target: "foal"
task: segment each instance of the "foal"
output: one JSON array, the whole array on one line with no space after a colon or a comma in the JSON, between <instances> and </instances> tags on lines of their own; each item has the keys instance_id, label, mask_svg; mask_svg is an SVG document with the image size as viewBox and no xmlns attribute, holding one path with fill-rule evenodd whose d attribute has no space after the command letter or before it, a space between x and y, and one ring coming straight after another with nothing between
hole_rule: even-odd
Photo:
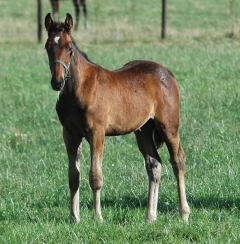
<instances>
[{"instance_id":1,"label":"foal","mask_svg":"<svg viewBox=\"0 0 240 244\"><path fill-rule=\"evenodd\" d=\"M78 28L79 19L80 11L80 6L82 6L84 15L84 23L85 31L87 28L87 9L86 0L73 0L74 8L75 6L76 20L76 24L74 28L76 31ZM60 0L50 0L52 8L53 14L55 20L58 20L58 16L60 4Z\"/></svg>"},{"instance_id":2,"label":"foal","mask_svg":"<svg viewBox=\"0 0 240 244\"><path fill-rule=\"evenodd\" d=\"M80 157L82 138L86 139L90 145L91 157L91 165L89 175L89 180L93 195L95 216L102 221L100 202L100 193L103 183L102 162L105 136L116 136L134 132L136 136L138 147L144 158L149 181L149 188L147 205L146 220L150 222L156 220L157 214L158 191L161 172L161 160L154 145L153 135L158 145L165 142L170 155L170 159L177 182L179 198L179 211L184 220L188 219L190 209L186 199L184 177L185 172L184 153L180 145L179 132L179 110L180 98L178 85L174 76L168 69L157 63L149 61L139 60L132 61L126 64L121 68L111 72L91 62L84 53L78 49L71 35L73 23L71 15L67 14L64 24L53 22L50 13L45 16L45 26L48 33L48 37L45 46L48 55L50 68L52 76L51 83L53 90L60 91L60 95L56 105L57 114L63 127L63 136L69 160L69 166L68 171L71 203L70 210L70 218L80 221L79 210Z\"/></svg>"}]
</instances>

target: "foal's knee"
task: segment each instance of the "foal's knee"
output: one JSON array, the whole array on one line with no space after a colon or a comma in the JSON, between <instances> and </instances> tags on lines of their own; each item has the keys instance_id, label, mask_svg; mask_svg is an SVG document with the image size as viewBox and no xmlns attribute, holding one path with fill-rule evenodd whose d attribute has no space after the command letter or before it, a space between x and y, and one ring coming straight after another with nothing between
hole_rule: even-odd
<instances>
[{"instance_id":1,"label":"foal's knee","mask_svg":"<svg viewBox=\"0 0 240 244\"><path fill-rule=\"evenodd\" d=\"M149 156L146 160L146 163L145 164L149 179L150 180L155 182L159 182L160 181L161 173L161 162L158 161L154 158Z\"/></svg>"},{"instance_id":2,"label":"foal's knee","mask_svg":"<svg viewBox=\"0 0 240 244\"><path fill-rule=\"evenodd\" d=\"M97 172L90 170L89 175L89 180L90 186L93 192L94 190L94 192L101 189L103 184L103 178L102 173L98 172Z\"/></svg>"}]
</instances>

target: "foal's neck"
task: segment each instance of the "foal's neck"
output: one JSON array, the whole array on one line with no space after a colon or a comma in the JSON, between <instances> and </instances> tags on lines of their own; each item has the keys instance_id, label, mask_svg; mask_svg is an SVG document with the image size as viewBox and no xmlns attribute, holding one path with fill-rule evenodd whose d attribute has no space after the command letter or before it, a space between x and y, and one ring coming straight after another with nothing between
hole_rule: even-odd
<instances>
[{"instance_id":1,"label":"foal's neck","mask_svg":"<svg viewBox=\"0 0 240 244\"><path fill-rule=\"evenodd\" d=\"M70 65L69 73L68 76L69 76L73 79L68 78L68 80L66 83L63 91L66 96L70 95L70 97L80 88L84 79L86 68L87 70L90 66L94 65L88 58L86 54L82 52L76 47L75 42L73 46L72 46L74 54L74 56L71 64Z\"/></svg>"},{"instance_id":2,"label":"foal's neck","mask_svg":"<svg viewBox=\"0 0 240 244\"><path fill-rule=\"evenodd\" d=\"M78 49L76 45L75 46L75 42L73 46L74 56L74 65L76 65L76 68L78 71L80 73L86 69L88 67L94 65L88 58L86 54Z\"/></svg>"}]
</instances>

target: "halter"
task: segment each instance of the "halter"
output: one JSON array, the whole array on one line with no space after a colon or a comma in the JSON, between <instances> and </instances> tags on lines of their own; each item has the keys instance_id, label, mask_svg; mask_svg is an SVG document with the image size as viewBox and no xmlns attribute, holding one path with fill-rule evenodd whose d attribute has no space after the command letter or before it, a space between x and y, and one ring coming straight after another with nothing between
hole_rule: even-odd
<instances>
[{"instance_id":1,"label":"halter","mask_svg":"<svg viewBox=\"0 0 240 244\"><path fill-rule=\"evenodd\" d=\"M71 53L70 60L67 66L63 61L59 60L54 60L49 63L49 67L50 67L55 63L59 63L63 65L66 71L64 78L64 80L68 80L66 79L69 78L73 81L71 82L74 82L74 79L70 76L68 76L69 69L72 62L74 56L74 52L72 51Z\"/></svg>"}]
</instances>

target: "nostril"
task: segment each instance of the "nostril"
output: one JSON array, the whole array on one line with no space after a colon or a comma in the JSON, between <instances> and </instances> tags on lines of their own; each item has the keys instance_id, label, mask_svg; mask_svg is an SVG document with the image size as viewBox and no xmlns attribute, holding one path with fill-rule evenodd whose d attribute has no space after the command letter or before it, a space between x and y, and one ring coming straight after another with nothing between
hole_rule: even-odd
<instances>
[{"instance_id":1,"label":"nostril","mask_svg":"<svg viewBox=\"0 0 240 244\"><path fill-rule=\"evenodd\" d=\"M52 89L56 91L58 91L62 90L65 84L65 82L63 78L62 78L59 80L58 80L53 77L52 77L51 81Z\"/></svg>"}]
</instances>

